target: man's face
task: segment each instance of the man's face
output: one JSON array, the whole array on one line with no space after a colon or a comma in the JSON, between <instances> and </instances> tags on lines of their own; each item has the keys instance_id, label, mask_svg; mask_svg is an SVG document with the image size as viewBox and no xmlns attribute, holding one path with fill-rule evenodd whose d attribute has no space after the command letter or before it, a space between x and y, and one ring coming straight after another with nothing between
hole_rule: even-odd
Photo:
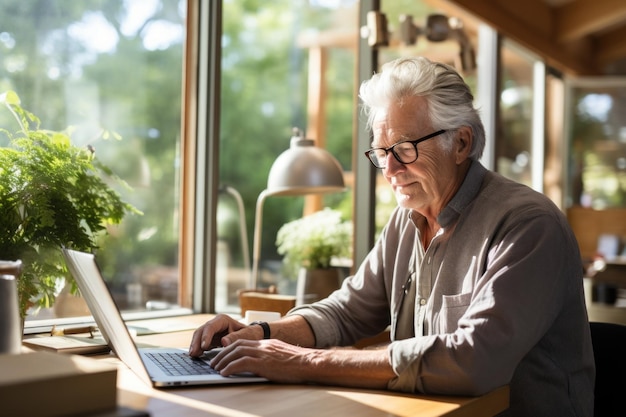
<instances>
[{"instance_id":1,"label":"man's face","mask_svg":"<svg viewBox=\"0 0 626 417\"><path fill-rule=\"evenodd\" d=\"M416 161L406 164L400 162L388 151L387 156L387 167L382 169L382 173L391 186L395 194L398 204L402 207L416 210L427 217L436 217L441 210L452 197L458 186L458 167L454 150L448 151L443 149L439 141L444 140L444 136L440 135L421 143L417 145L418 157ZM372 146L387 148L401 141L414 140L430 134L435 131L429 120L427 106L425 100L421 96L403 100L402 105L395 103L390 106L386 112L380 112L374 121L373 128L374 138Z\"/></svg>"}]
</instances>

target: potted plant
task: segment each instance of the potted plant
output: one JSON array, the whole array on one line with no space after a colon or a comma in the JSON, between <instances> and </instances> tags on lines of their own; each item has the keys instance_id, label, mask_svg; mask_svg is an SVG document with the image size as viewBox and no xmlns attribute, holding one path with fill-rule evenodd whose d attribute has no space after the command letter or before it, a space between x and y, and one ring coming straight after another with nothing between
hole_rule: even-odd
<instances>
[{"instance_id":1,"label":"potted plant","mask_svg":"<svg viewBox=\"0 0 626 417\"><path fill-rule=\"evenodd\" d=\"M95 157L93 147L80 148L72 144L69 130L59 132L42 129L38 118L21 107L19 98L15 92L10 91L0 95L0 103L15 119L15 127L0 127L0 260L22 260L23 269L17 283L20 313L24 320L30 306L50 307L54 301L60 280L64 279L77 291L63 259L61 249L67 247L83 251L92 251L97 248L97 237L106 232L107 225L118 224L127 213L140 213L133 206L123 201L118 193L108 183L124 184L110 170Z\"/></svg>"},{"instance_id":2,"label":"potted plant","mask_svg":"<svg viewBox=\"0 0 626 417\"><path fill-rule=\"evenodd\" d=\"M343 221L339 211L326 208L315 213L290 222L283 225L278 231L276 241L278 253L282 255L286 273L291 277L297 276L296 304L301 304L323 298L339 287L344 276L339 266L345 260L350 258L352 250L352 223L348 221Z\"/></svg>"}]
</instances>

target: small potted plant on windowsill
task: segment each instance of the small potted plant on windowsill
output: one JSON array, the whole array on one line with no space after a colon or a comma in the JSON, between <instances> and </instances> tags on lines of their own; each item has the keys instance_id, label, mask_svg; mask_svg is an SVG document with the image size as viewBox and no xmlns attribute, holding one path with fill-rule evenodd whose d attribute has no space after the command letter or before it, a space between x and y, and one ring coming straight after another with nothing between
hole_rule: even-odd
<instances>
[{"instance_id":1,"label":"small potted plant on windowsill","mask_svg":"<svg viewBox=\"0 0 626 417\"><path fill-rule=\"evenodd\" d=\"M328 208L285 224L278 230L276 242L278 253L283 255L283 263L287 274L292 277L297 276L296 302L298 305L324 298L339 287L344 277L340 264L345 264L345 260L350 258L352 250L352 223L348 221L343 221L339 211Z\"/></svg>"},{"instance_id":2,"label":"small potted plant on windowsill","mask_svg":"<svg viewBox=\"0 0 626 417\"><path fill-rule=\"evenodd\" d=\"M65 279L76 293L76 288L63 259L61 249L65 247L83 251L92 251L97 248L97 237L106 232L107 225L118 224L127 213L140 213L137 209L122 200L120 195L104 180L124 184L112 174L111 170L96 158L92 147L80 148L72 144L69 131L58 132L41 129L39 118L21 107L19 98L15 92L10 91L0 95L0 105L15 118L15 127L0 127L0 258L7 260L22 260L23 270L17 282L20 313L24 319L30 306L50 307L54 302L60 280Z\"/></svg>"}]
</instances>

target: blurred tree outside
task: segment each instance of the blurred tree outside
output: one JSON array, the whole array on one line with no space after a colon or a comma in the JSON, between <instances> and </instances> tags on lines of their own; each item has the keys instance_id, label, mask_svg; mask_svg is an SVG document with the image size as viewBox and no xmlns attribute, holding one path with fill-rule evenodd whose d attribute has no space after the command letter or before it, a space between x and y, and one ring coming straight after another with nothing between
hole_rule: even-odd
<instances>
[{"instance_id":1,"label":"blurred tree outside","mask_svg":"<svg viewBox=\"0 0 626 417\"><path fill-rule=\"evenodd\" d=\"M289 148L292 126L307 131L307 88L308 50L298 46L298 37L306 33L322 33L335 30L350 30L351 20L357 37L357 1L278 0L273 2L257 1L232 1L224 3L224 29L222 59L222 89L220 159L220 181L238 190L242 195L246 209L246 222L249 233L249 249L250 253L256 201L258 196L266 187L270 167L279 154ZM355 51L350 49L332 48L328 52L326 112L326 147L340 162L345 172L351 170L353 122L355 108L354 85ZM275 243L277 231L283 224L302 216L303 197L276 197L267 199L264 206L262 260L280 260ZM351 217L350 193L325 196L324 205L336 207L342 205L347 218ZM234 229L230 234L230 249L234 248L235 264L239 259L237 233ZM231 221L232 229L237 226Z\"/></svg>"},{"instance_id":2,"label":"blurred tree outside","mask_svg":"<svg viewBox=\"0 0 626 417\"><path fill-rule=\"evenodd\" d=\"M98 156L133 188L123 196L143 211L145 216L130 217L102 239L98 257L104 275L114 283L123 284L138 281L140 270L165 267L169 271L176 271L178 239L178 150L180 137L181 88L186 2L179 0L87 0L79 2L64 1L6 0L0 4L0 91L15 90L20 96L24 107L40 116L43 126L52 129L75 128L72 139L79 146L93 145ZM103 129L112 133L107 141L93 141ZM171 279L177 280L177 272L167 272ZM0 125L12 129L6 120L0 120ZM170 294L169 301L176 302L176 294Z\"/></svg>"}]
</instances>

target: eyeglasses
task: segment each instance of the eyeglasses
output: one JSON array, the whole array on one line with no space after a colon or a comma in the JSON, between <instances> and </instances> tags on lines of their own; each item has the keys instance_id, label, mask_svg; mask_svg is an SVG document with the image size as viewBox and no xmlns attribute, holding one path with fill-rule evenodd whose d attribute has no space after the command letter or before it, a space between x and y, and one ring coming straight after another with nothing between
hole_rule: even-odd
<instances>
[{"instance_id":1,"label":"eyeglasses","mask_svg":"<svg viewBox=\"0 0 626 417\"><path fill-rule=\"evenodd\" d=\"M417 144L440 135L446 132L446 130L440 130L415 140L401 141L388 148L373 148L365 152L365 155L376 168L382 169L387 167L387 155L390 150L396 160L403 164L408 164L417 160L418 156Z\"/></svg>"}]
</instances>

